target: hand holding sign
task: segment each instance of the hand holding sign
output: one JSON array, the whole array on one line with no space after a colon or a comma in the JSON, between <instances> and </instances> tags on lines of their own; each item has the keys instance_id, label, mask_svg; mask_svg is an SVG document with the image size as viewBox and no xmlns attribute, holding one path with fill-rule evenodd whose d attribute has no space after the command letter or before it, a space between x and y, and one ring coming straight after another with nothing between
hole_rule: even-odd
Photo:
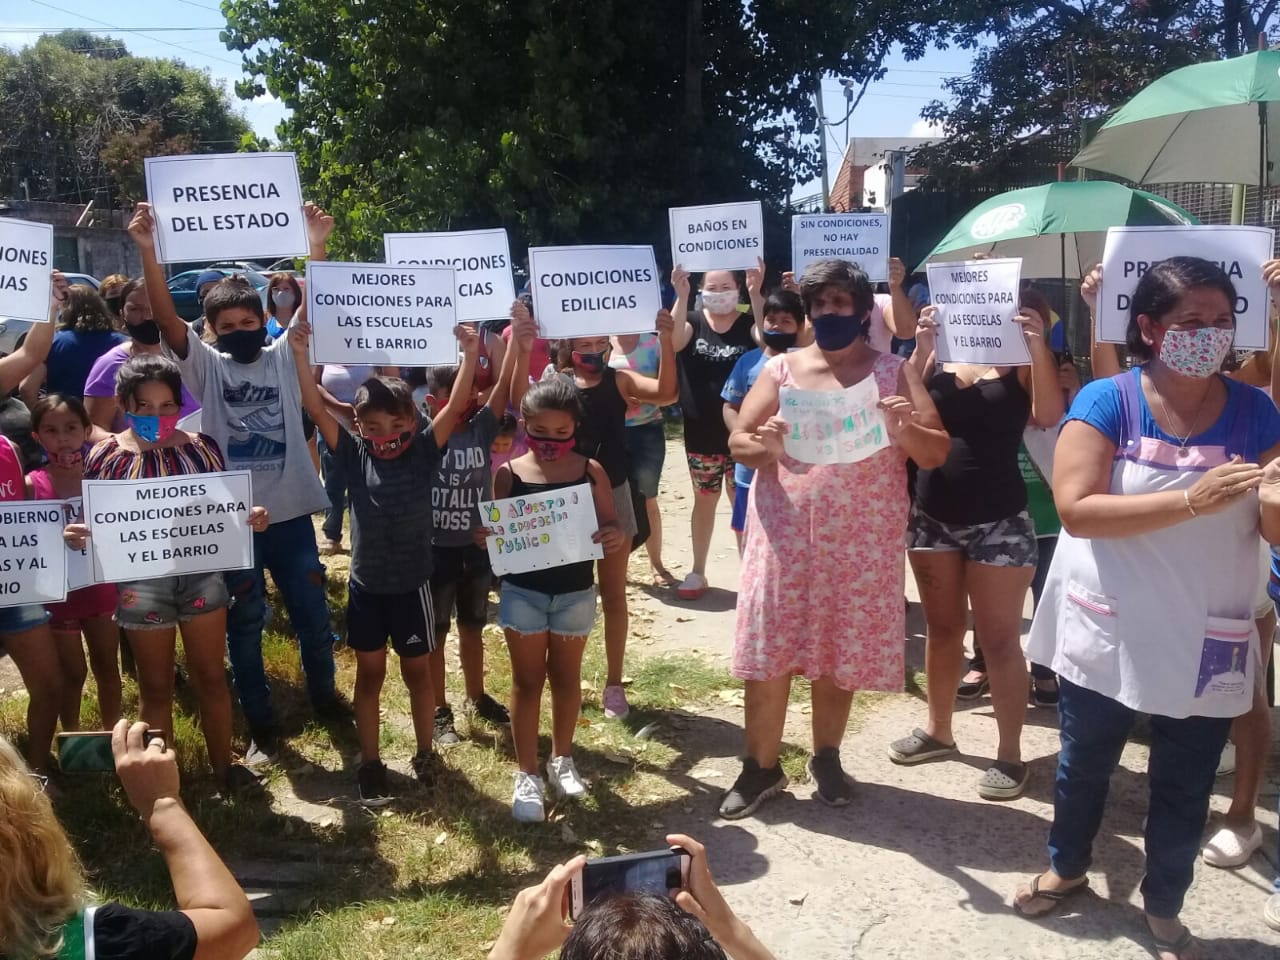
<instances>
[{"instance_id":1,"label":"hand holding sign","mask_svg":"<svg viewBox=\"0 0 1280 960\"><path fill-rule=\"evenodd\" d=\"M757 258L757 266L746 271L745 276L746 286L749 296L753 301L763 295L763 287L766 268L763 258Z\"/></svg>"},{"instance_id":2,"label":"hand holding sign","mask_svg":"<svg viewBox=\"0 0 1280 960\"><path fill-rule=\"evenodd\" d=\"M891 438L897 439L904 430L919 418L910 399L895 395L881 399L879 406L884 413L887 432Z\"/></svg>"},{"instance_id":3,"label":"hand holding sign","mask_svg":"<svg viewBox=\"0 0 1280 960\"><path fill-rule=\"evenodd\" d=\"M51 298L54 304L60 307L66 304L68 297L70 284L66 277L62 272L55 270L51 276Z\"/></svg>"},{"instance_id":4,"label":"hand holding sign","mask_svg":"<svg viewBox=\"0 0 1280 960\"><path fill-rule=\"evenodd\" d=\"M758 428L755 434L755 439L759 441L774 462L785 453L785 441L790 432L790 426L782 416L774 415Z\"/></svg>"},{"instance_id":5,"label":"hand holding sign","mask_svg":"<svg viewBox=\"0 0 1280 960\"><path fill-rule=\"evenodd\" d=\"M1096 317L1098 304L1098 299L1102 283L1103 269L1101 264L1097 264L1081 282L1080 294L1091 314Z\"/></svg>"},{"instance_id":6,"label":"hand holding sign","mask_svg":"<svg viewBox=\"0 0 1280 960\"><path fill-rule=\"evenodd\" d=\"M1280 308L1280 259L1272 259L1264 262L1262 272L1264 281L1267 285L1273 305Z\"/></svg>"},{"instance_id":7,"label":"hand holding sign","mask_svg":"<svg viewBox=\"0 0 1280 960\"><path fill-rule=\"evenodd\" d=\"M605 554L615 554L624 547L629 539L624 535L622 530L615 521L603 526L593 534L592 541L601 546Z\"/></svg>"},{"instance_id":8,"label":"hand holding sign","mask_svg":"<svg viewBox=\"0 0 1280 960\"><path fill-rule=\"evenodd\" d=\"M691 274L681 264L677 263L674 267L671 274L671 280L672 286L679 298L684 299L687 304L691 291Z\"/></svg>"},{"instance_id":9,"label":"hand holding sign","mask_svg":"<svg viewBox=\"0 0 1280 960\"><path fill-rule=\"evenodd\" d=\"M333 231L335 224L335 218L328 214L317 204L308 202L304 205L303 212L307 230L308 240L311 251L326 250L328 240Z\"/></svg>"},{"instance_id":10,"label":"hand holding sign","mask_svg":"<svg viewBox=\"0 0 1280 960\"><path fill-rule=\"evenodd\" d=\"M155 243L155 219L150 203L141 202L136 205L135 210L127 229L130 236L138 247L144 251L154 251Z\"/></svg>"}]
</instances>

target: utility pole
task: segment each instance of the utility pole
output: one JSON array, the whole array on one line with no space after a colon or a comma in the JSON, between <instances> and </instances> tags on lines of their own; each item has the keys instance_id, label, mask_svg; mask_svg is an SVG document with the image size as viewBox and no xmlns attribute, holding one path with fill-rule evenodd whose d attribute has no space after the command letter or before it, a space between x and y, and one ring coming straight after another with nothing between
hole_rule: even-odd
<instances>
[{"instance_id":1,"label":"utility pole","mask_svg":"<svg viewBox=\"0 0 1280 960\"><path fill-rule=\"evenodd\" d=\"M820 153L822 184L822 212L826 212L829 208L830 188L829 167L827 149L827 122L825 116L822 97L822 79L821 70L814 74L814 95L817 117L817 128L820 141Z\"/></svg>"}]
</instances>

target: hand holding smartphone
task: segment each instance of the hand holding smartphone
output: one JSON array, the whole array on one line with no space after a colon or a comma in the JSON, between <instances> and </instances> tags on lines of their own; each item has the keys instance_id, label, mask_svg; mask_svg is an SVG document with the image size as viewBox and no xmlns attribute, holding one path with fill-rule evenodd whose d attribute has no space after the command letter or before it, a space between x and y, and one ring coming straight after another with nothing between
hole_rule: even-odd
<instances>
[{"instance_id":1,"label":"hand holding smartphone","mask_svg":"<svg viewBox=\"0 0 1280 960\"><path fill-rule=\"evenodd\" d=\"M680 846L663 850L601 858L587 861L581 873L571 878L569 893L569 911L571 919L578 920L594 901L602 895L638 892L667 896L688 886L691 855Z\"/></svg>"},{"instance_id":2,"label":"hand holding smartphone","mask_svg":"<svg viewBox=\"0 0 1280 960\"><path fill-rule=\"evenodd\" d=\"M57 735L59 766L63 773L113 773L116 768L112 745L112 731L79 731L71 733L61 733ZM161 731L148 729L144 736L144 745L164 737Z\"/></svg>"}]
</instances>

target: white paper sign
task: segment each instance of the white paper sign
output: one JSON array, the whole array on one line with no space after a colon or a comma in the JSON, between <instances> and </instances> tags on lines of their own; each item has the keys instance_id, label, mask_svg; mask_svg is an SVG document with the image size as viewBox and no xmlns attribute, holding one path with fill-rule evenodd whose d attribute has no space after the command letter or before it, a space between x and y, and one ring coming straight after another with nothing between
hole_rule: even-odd
<instances>
[{"instance_id":1,"label":"white paper sign","mask_svg":"<svg viewBox=\"0 0 1280 960\"><path fill-rule=\"evenodd\" d=\"M1269 302L1266 285L1261 276L1261 265L1272 257L1274 231L1270 228L1250 226L1196 225L1160 227L1113 227L1108 230L1103 255L1103 280L1098 299L1098 331L1101 342L1125 343L1130 314L1131 298L1141 277L1152 264L1175 256L1197 256L1220 264L1233 282L1237 295L1235 348L1243 350L1264 350L1269 348L1268 327Z\"/></svg>"},{"instance_id":2,"label":"white paper sign","mask_svg":"<svg viewBox=\"0 0 1280 960\"><path fill-rule=\"evenodd\" d=\"M455 269L445 266L400 266L310 261L306 268L307 318L312 327L311 354L313 364L383 365L416 367L457 363Z\"/></svg>"},{"instance_id":3,"label":"white paper sign","mask_svg":"<svg viewBox=\"0 0 1280 960\"><path fill-rule=\"evenodd\" d=\"M90 531L89 545L95 582L119 582L251 568L254 562L252 533L247 522L252 503L251 476L249 470L136 480L85 480L82 485L85 515Z\"/></svg>"},{"instance_id":4,"label":"white paper sign","mask_svg":"<svg viewBox=\"0 0 1280 960\"><path fill-rule=\"evenodd\" d=\"M833 259L850 261L859 266L873 283L888 281L890 218L886 213L830 214L798 215L792 217L792 270L798 282L809 264L818 260Z\"/></svg>"},{"instance_id":5,"label":"white paper sign","mask_svg":"<svg viewBox=\"0 0 1280 960\"><path fill-rule=\"evenodd\" d=\"M94 584L92 561L87 545L84 549L76 550L68 545L66 549L66 579L68 592ZM69 499L63 503L65 524L83 523L83 502L81 497Z\"/></svg>"},{"instance_id":6,"label":"white paper sign","mask_svg":"<svg viewBox=\"0 0 1280 960\"><path fill-rule=\"evenodd\" d=\"M0 217L0 311L5 317L36 322L48 322L50 318L53 235L52 225Z\"/></svg>"},{"instance_id":7,"label":"white paper sign","mask_svg":"<svg viewBox=\"0 0 1280 960\"><path fill-rule=\"evenodd\" d=\"M985 364L996 366L1030 365L1031 358L1022 329L1015 321L1019 308L1021 260L1005 258L947 263L929 263L927 269L931 303L936 307L938 324L937 359L941 362Z\"/></svg>"},{"instance_id":8,"label":"white paper sign","mask_svg":"<svg viewBox=\"0 0 1280 960\"><path fill-rule=\"evenodd\" d=\"M662 307L655 255L651 246L608 246L531 247L528 252L534 314L541 338L550 339L584 336L643 333L655 330L657 313Z\"/></svg>"},{"instance_id":9,"label":"white paper sign","mask_svg":"<svg viewBox=\"0 0 1280 960\"><path fill-rule=\"evenodd\" d=\"M693 274L712 270L743 270L757 267L757 258L763 257L763 219L762 204L758 201L714 205L668 208L673 262Z\"/></svg>"},{"instance_id":10,"label":"white paper sign","mask_svg":"<svg viewBox=\"0 0 1280 960\"><path fill-rule=\"evenodd\" d=\"M62 501L13 501L0 503L0 607L57 602L65 600L67 585L63 531L65 527Z\"/></svg>"},{"instance_id":11,"label":"white paper sign","mask_svg":"<svg viewBox=\"0 0 1280 960\"><path fill-rule=\"evenodd\" d=\"M149 157L144 160L148 195L155 216L157 257L163 263L306 256L309 250L300 183L294 153L252 153Z\"/></svg>"},{"instance_id":12,"label":"white paper sign","mask_svg":"<svg viewBox=\"0 0 1280 960\"><path fill-rule=\"evenodd\" d=\"M883 412L878 406L880 395L874 377L869 376L862 381L846 389L835 391L813 391L784 387L779 390L779 414L789 425L783 445L788 456L800 462L816 464L856 463L888 447L890 443Z\"/></svg>"},{"instance_id":13,"label":"white paper sign","mask_svg":"<svg viewBox=\"0 0 1280 960\"><path fill-rule=\"evenodd\" d=\"M493 572L498 575L539 570L603 557L603 547L591 540L599 528L591 486L584 483L534 496L482 501L479 506L482 524L492 532L486 541Z\"/></svg>"},{"instance_id":14,"label":"white paper sign","mask_svg":"<svg viewBox=\"0 0 1280 960\"><path fill-rule=\"evenodd\" d=\"M484 321L509 317L515 296L508 237L504 228L484 230L430 233L390 233L384 235L385 260L389 264L452 266L457 272L457 318L459 322Z\"/></svg>"}]
</instances>

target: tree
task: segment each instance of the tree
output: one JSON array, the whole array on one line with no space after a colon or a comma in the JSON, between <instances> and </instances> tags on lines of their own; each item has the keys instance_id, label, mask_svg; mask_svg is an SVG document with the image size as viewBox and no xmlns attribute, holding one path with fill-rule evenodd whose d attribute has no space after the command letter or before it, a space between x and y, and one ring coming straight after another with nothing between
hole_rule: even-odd
<instances>
[{"instance_id":1,"label":"tree","mask_svg":"<svg viewBox=\"0 0 1280 960\"><path fill-rule=\"evenodd\" d=\"M861 79L876 74L895 40L918 46L909 23L895 15L895 0L874 0L861 6L837 0L703 0L529 0L525 2L434 0L226 0L227 46L243 52L249 77L237 89L244 98L270 91L293 111L278 132L298 153L304 184L340 221L334 242L344 254L379 255L382 232L509 225L532 243L650 239L663 246L666 206L763 196L780 204L794 183L814 176L818 159L812 91L822 72Z\"/></svg>"},{"instance_id":2,"label":"tree","mask_svg":"<svg viewBox=\"0 0 1280 960\"><path fill-rule=\"evenodd\" d=\"M72 29L53 36L42 36L36 43L14 54L0 48L0 189L19 197L75 203L112 198L139 199L144 195L141 161L147 155L188 152L233 152L250 130L228 95L207 73L173 60L133 57L121 42Z\"/></svg>"},{"instance_id":3,"label":"tree","mask_svg":"<svg viewBox=\"0 0 1280 960\"><path fill-rule=\"evenodd\" d=\"M964 22L944 33L947 42L976 50L971 74L946 81L950 102L934 101L921 114L942 124L947 132L946 142L922 152L920 161L936 168L950 164L980 164L987 175L1002 165L1014 165L1033 154L1069 159L1088 124L1094 126L1103 115L1123 104L1145 85L1176 68L1252 49L1273 18L1277 1L1216 0L1053 0L1010 5L992 0L979 0ZM1059 143L1046 154L1039 145L1046 141Z\"/></svg>"}]
</instances>

